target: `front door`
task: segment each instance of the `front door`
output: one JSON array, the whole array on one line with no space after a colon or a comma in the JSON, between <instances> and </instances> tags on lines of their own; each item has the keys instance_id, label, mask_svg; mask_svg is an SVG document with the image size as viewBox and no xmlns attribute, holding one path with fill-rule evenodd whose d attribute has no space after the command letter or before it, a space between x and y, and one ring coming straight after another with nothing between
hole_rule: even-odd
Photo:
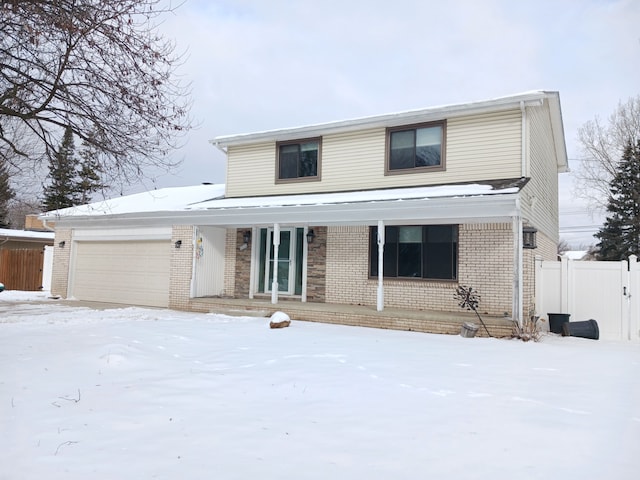
<instances>
[{"instance_id":1,"label":"front door","mask_svg":"<svg viewBox=\"0 0 640 480\"><path fill-rule=\"evenodd\" d=\"M292 228L284 228L280 230L280 242L277 261L278 265L277 272L278 292L285 294L293 294L294 289L295 271L295 239ZM271 292L273 279L274 265L275 261L274 257L273 234L273 229L268 229L267 236L267 244L270 250L269 261L265 263L265 287L267 292Z\"/></svg>"},{"instance_id":2,"label":"front door","mask_svg":"<svg viewBox=\"0 0 640 480\"><path fill-rule=\"evenodd\" d=\"M277 263L278 267L277 277L279 294L290 295L300 295L302 288L303 229L299 228L281 228ZM257 291L261 293L271 293L275 260L273 244L273 228L264 228L260 230L259 262L257 285Z\"/></svg>"}]
</instances>

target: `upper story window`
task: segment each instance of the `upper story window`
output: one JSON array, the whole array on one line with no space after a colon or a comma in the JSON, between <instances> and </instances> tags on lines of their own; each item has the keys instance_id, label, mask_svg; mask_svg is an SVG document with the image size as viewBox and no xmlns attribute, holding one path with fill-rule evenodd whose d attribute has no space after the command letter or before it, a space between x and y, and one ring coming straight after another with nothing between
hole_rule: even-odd
<instances>
[{"instance_id":1,"label":"upper story window","mask_svg":"<svg viewBox=\"0 0 640 480\"><path fill-rule=\"evenodd\" d=\"M321 152L321 138L310 139L282 142L277 142L276 146L277 152L277 182L309 180L319 180L319 176Z\"/></svg>"},{"instance_id":2,"label":"upper story window","mask_svg":"<svg viewBox=\"0 0 640 480\"><path fill-rule=\"evenodd\" d=\"M431 170L444 170L444 142L445 122L424 124L391 128L387 130L387 160L386 169L387 173L402 173Z\"/></svg>"}]
</instances>

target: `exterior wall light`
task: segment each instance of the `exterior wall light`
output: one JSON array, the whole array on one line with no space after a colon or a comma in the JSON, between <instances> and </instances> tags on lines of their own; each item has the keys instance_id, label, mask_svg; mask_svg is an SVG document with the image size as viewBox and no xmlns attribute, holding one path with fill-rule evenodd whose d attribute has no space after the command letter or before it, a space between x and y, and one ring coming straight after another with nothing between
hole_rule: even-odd
<instances>
[{"instance_id":1,"label":"exterior wall light","mask_svg":"<svg viewBox=\"0 0 640 480\"><path fill-rule=\"evenodd\" d=\"M182 242L182 240L177 240L174 244L175 248L177 249L181 248Z\"/></svg>"},{"instance_id":2,"label":"exterior wall light","mask_svg":"<svg viewBox=\"0 0 640 480\"><path fill-rule=\"evenodd\" d=\"M58 243L59 248L64 248L66 244L66 241L63 240Z\"/></svg>"},{"instance_id":3,"label":"exterior wall light","mask_svg":"<svg viewBox=\"0 0 640 480\"><path fill-rule=\"evenodd\" d=\"M246 230L243 234L243 243L245 244L249 244L251 237L251 232L250 230Z\"/></svg>"},{"instance_id":4,"label":"exterior wall light","mask_svg":"<svg viewBox=\"0 0 640 480\"><path fill-rule=\"evenodd\" d=\"M315 233L313 229L309 229L307 234L306 235L307 243L309 244L313 243L315 237Z\"/></svg>"},{"instance_id":5,"label":"exterior wall light","mask_svg":"<svg viewBox=\"0 0 640 480\"><path fill-rule=\"evenodd\" d=\"M536 236L537 230L533 227L523 227L523 248L528 249L533 249L537 248L537 240Z\"/></svg>"}]
</instances>

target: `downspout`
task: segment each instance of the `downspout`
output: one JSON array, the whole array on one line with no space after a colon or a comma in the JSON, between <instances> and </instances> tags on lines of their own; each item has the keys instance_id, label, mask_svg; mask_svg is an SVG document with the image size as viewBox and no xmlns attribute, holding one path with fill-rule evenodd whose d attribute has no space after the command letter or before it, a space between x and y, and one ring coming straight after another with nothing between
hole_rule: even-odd
<instances>
[{"instance_id":1,"label":"downspout","mask_svg":"<svg viewBox=\"0 0 640 480\"><path fill-rule=\"evenodd\" d=\"M523 225L522 218L520 196L516 197L516 210L517 214L513 218L513 223L512 228L514 236L514 267L513 290L513 299L512 312L513 320L518 322L518 326L522 327L523 321L522 317L523 303ZM528 141L527 130L527 112L524 100L520 101L521 119L521 177L525 178L528 177L527 146Z\"/></svg>"},{"instance_id":2,"label":"downspout","mask_svg":"<svg viewBox=\"0 0 640 480\"><path fill-rule=\"evenodd\" d=\"M520 198L516 197L516 210L517 214L512 219L514 258L513 287L512 312L513 320L517 322L520 327L522 327L522 319L523 279L523 244L522 233L523 225L520 202Z\"/></svg>"},{"instance_id":3,"label":"downspout","mask_svg":"<svg viewBox=\"0 0 640 480\"><path fill-rule=\"evenodd\" d=\"M526 159L527 145L527 113L524 101L520 101L521 117L521 177L527 177L527 163Z\"/></svg>"},{"instance_id":4,"label":"downspout","mask_svg":"<svg viewBox=\"0 0 640 480\"><path fill-rule=\"evenodd\" d=\"M378 223L377 237L378 253L378 277L377 300L377 311L383 311L384 305L384 287L383 283L384 271L384 255L385 233L385 228L384 221L380 220Z\"/></svg>"}]
</instances>

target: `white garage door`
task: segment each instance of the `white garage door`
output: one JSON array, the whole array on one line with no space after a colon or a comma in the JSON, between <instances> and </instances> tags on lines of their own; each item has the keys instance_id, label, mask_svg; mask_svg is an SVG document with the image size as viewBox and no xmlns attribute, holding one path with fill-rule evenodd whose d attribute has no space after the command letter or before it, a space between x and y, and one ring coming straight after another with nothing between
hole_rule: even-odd
<instances>
[{"instance_id":1,"label":"white garage door","mask_svg":"<svg viewBox=\"0 0 640 480\"><path fill-rule=\"evenodd\" d=\"M170 241L96 241L75 243L74 265L71 279L72 283L71 296L81 300L128 304L146 306L167 307L169 295Z\"/></svg>"}]
</instances>

